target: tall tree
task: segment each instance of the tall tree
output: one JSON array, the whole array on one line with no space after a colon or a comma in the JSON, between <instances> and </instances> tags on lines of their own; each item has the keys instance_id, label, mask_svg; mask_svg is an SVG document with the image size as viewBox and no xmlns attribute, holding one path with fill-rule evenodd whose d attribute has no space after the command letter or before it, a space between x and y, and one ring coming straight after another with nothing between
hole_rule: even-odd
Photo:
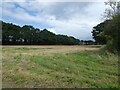
<instances>
[{"instance_id":1,"label":"tall tree","mask_svg":"<svg viewBox=\"0 0 120 90\"><path fill-rule=\"evenodd\" d=\"M107 42L106 38L103 34L105 25L110 21L108 20L107 20L103 22L94 27L93 28L92 34L93 38L94 39L96 44L106 44Z\"/></svg>"},{"instance_id":2,"label":"tall tree","mask_svg":"<svg viewBox=\"0 0 120 90\"><path fill-rule=\"evenodd\" d=\"M114 15L119 14L120 14L120 1L114 0L110 0L107 2L105 2L105 5L109 7L107 8L106 9L104 13L105 20L106 19L112 19Z\"/></svg>"},{"instance_id":3,"label":"tall tree","mask_svg":"<svg viewBox=\"0 0 120 90\"><path fill-rule=\"evenodd\" d=\"M105 16L107 16L106 20L107 19L111 20L110 21L107 25L105 25L103 34L107 39L107 46L106 46L108 50L113 52L114 51L120 51L120 46L119 48L120 44L120 40L119 42L120 36L119 37L120 31L120 1L116 1L110 0L109 1L104 3L108 6L109 6L109 9L106 9L105 13L106 12Z\"/></svg>"},{"instance_id":4,"label":"tall tree","mask_svg":"<svg viewBox=\"0 0 120 90\"><path fill-rule=\"evenodd\" d=\"M119 51L120 53L120 46L119 48L120 44L120 35L119 37L120 33L120 14L116 14L118 15L114 15L111 20L105 27L104 34L106 37L108 42L107 45L108 50L112 51L116 50L114 51Z\"/></svg>"},{"instance_id":5,"label":"tall tree","mask_svg":"<svg viewBox=\"0 0 120 90\"><path fill-rule=\"evenodd\" d=\"M109 2L106 2L104 3L110 7L109 9L106 9L106 15L110 21L105 27L104 34L106 37L108 42L107 45L107 49L111 51L120 51L120 46L119 48L120 44L120 40L119 42L120 36L119 38L120 30L120 1L117 1L109 0Z\"/></svg>"},{"instance_id":6,"label":"tall tree","mask_svg":"<svg viewBox=\"0 0 120 90\"><path fill-rule=\"evenodd\" d=\"M119 37L120 31L120 1L116 2L112 0L108 0L110 1L104 3L108 6L110 7L106 9L104 17L105 15L106 19L103 23L98 24L97 26L93 28L93 32L91 33L93 33L93 37L95 40L96 41L100 42L105 40L107 41L106 48L107 46L107 50L114 52L115 51L120 51L120 46L119 48L120 44L120 40L119 42L120 36Z\"/></svg>"}]
</instances>

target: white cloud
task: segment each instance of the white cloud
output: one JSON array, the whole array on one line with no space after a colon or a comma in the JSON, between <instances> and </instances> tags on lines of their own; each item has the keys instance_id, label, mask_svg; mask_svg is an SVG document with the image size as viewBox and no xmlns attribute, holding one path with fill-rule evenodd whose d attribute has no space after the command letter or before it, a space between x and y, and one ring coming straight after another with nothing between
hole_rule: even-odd
<instances>
[{"instance_id":1,"label":"white cloud","mask_svg":"<svg viewBox=\"0 0 120 90\"><path fill-rule=\"evenodd\" d=\"M21 22L23 21L26 22L40 23L47 24L51 26L52 27L47 29L50 31L59 34L64 34L71 35L77 38L82 39L91 39L91 33L92 27L96 25L101 22L100 18L102 13L104 12L104 7L105 9L104 3L100 2L95 3L91 2L87 3L83 2L85 3L80 2L82 3L63 3L49 2L51 3L45 2L37 2L33 1L35 2L19 2L3 3L2 12L3 10L3 16L11 17L12 18Z\"/></svg>"},{"instance_id":2,"label":"white cloud","mask_svg":"<svg viewBox=\"0 0 120 90\"><path fill-rule=\"evenodd\" d=\"M47 28L47 30L56 34L58 34L55 29L56 28Z\"/></svg>"}]
</instances>

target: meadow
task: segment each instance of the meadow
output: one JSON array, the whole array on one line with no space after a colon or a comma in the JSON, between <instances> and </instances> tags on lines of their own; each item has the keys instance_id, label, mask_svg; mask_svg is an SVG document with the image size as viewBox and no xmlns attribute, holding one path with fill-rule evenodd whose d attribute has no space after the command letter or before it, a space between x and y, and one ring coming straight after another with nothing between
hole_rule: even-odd
<instances>
[{"instance_id":1,"label":"meadow","mask_svg":"<svg viewBox=\"0 0 120 90\"><path fill-rule=\"evenodd\" d=\"M106 53L100 53L99 50L102 46L86 45L80 46L74 45L76 46L3 46L2 49L2 87L5 88L118 88L118 57L117 55L105 52Z\"/></svg>"}]
</instances>

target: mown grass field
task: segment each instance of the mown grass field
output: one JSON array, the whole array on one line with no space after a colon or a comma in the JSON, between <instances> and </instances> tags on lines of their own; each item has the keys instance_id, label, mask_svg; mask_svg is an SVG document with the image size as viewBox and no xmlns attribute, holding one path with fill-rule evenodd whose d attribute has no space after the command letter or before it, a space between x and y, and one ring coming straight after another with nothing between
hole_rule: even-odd
<instances>
[{"instance_id":1,"label":"mown grass field","mask_svg":"<svg viewBox=\"0 0 120 90\"><path fill-rule=\"evenodd\" d=\"M97 52L101 48L98 46L3 46L2 49L2 84L3 88L26 88L24 87L31 88L71 88L117 88L118 86L118 56L113 54L108 53L104 54Z\"/></svg>"}]
</instances>

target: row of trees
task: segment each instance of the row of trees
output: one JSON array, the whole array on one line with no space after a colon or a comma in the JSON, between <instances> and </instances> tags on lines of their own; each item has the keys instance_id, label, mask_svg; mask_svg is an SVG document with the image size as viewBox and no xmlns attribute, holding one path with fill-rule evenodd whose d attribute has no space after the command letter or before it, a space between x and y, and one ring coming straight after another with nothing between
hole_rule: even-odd
<instances>
[{"instance_id":1,"label":"row of trees","mask_svg":"<svg viewBox=\"0 0 120 90\"><path fill-rule=\"evenodd\" d=\"M119 37L120 33L120 0L119 2L109 1L110 2L106 2L105 4L110 6L112 8L106 9L105 13L105 17L106 17L105 21L101 23L94 27L93 26L93 30L92 32L93 38L97 44L106 44L106 49L113 52L116 51L120 52L120 35Z\"/></svg>"},{"instance_id":2,"label":"row of trees","mask_svg":"<svg viewBox=\"0 0 120 90\"><path fill-rule=\"evenodd\" d=\"M79 44L80 41L78 41L80 40L70 36L69 37L66 35L56 35L53 33L47 30L48 29L41 30L37 28L32 27L34 26L25 25L22 27L15 25L11 23L6 23L2 21L2 44L5 45L74 45Z\"/></svg>"}]
</instances>

